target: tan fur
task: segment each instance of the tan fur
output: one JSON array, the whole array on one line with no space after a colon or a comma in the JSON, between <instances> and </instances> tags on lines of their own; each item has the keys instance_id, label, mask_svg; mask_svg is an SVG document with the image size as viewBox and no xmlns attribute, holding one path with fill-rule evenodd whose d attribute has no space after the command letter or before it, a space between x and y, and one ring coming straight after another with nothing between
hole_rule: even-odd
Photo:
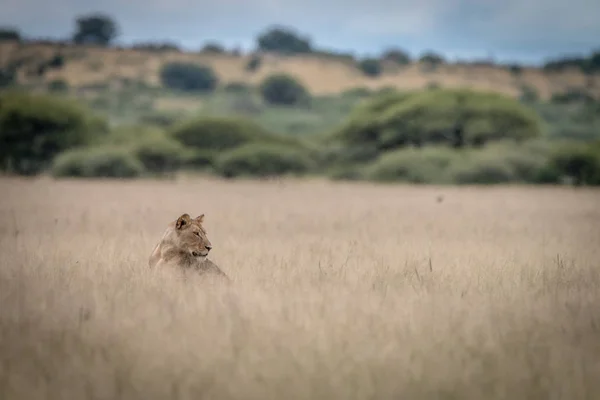
<instances>
[{"instance_id":1,"label":"tan fur","mask_svg":"<svg viewBox=\"0 0 600 400\"><path fill-rule=\"evenodd\" d=\"M194 270L202 274L208 273L218 275L229 280L226 274L215 264L207 258L212 245L202 224L204 217L204 213L193 220L186 212L176 220L170 223L164 233L160 241L155 247L149 259L149 265L151 268L176 267L186 270Z\"/></svg>"}]
</instances>

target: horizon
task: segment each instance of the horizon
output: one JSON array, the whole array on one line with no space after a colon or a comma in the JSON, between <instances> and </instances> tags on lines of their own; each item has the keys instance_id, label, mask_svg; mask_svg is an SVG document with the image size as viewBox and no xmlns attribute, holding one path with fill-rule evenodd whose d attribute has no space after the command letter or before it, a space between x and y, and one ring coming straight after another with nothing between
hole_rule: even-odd
<instances>
[{"instance_id":1,"label":"horizon","mask_svg":"<svg viewBox=\"0 0 600 400\"><path fill-rule=\"evenodd\" d=\"M78 16L96 13L107 15L117 23L120 32L111 45L130 46L137 43L158 42L174 43L184 51L199 51L207 42L215 42L228 49L237 48L245 52L255 50L257 35L274 26L286 27L309 39L314 49L350 53L357 57L378 56L387 49L394 48L402 49L415 58L430 50L442 55L448 62L487 60L497 63L514 63L540 65L549 60L565 57L585 56L599 49L600 25L600 5L588 0L575 0L567 5L560 3L546 4L541 0L533 0L526 5L512 0L507 0L504 7L487 3L476 3L472 0L454 0L451 5L438 0L427 0L415 6L405 1L373 0L368 4L361 0L351 0L350 5L345 7L335 1L322 5L313 0L309 0L302 6L291 0L256 0L252 6L239 0L227 0L227 5L183 0L153 0L148 5L123 4L110 0L101 7L93 7L91 1L60 0L58 5L47 11L39 7L36 0L2 0L9 6L0 18L0 26L16 29L27 39L52 39L59 40L69 38L75 29L75 20ZM335 27L329 22L341 16L339 9L344 9L345 18L340 18L340 25ZM156 33L156 26L161 26L160 33ZM552 26L552 31L546 31L548 26ZM144 9L142 18L140 8Z\"/></svg>"}]
</instances>

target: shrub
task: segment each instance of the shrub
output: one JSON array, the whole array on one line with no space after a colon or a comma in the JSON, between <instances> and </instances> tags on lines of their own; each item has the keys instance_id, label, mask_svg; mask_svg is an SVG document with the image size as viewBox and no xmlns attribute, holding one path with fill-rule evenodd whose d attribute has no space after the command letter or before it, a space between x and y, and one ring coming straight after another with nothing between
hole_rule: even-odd
<instances>
[{"instance_id":1,"label":"shrub","mask_svg":"<svg viewBox=\"0 0 600 400\"><path fill-rule=\"evenodd\" d=\"M300 174L308 172L312 166L312 161L306 153L292 147L275 144L261 143L253 143L226 152L217 158L215 165L215 170L219 175L229 178L243 176L258 176L262 177L291 174Z\"/></svg>"},{"instance_id":2,"label":"shrub","mask_svg":"<svg viewBox=\"0 0 600 400\"><path fill-rule=\"evenodd\" d=\"M258 70L262 62L262 61L261 57L257 55L253 55L248 61L246 65L245 69L250 72L254 72Z\"/></svg>"},{"instance_id":3,"label":"shrub","mask_svg":"<svg viewBox=\"0 0 600 400\"><path fill-rule=\"evenodd\" d=\"M65 58L63 54L57 53L48 61L47 66L51 68L58 69L62 68L63 67L65 63Z\"/></svg>"},{"instance_id":4,"label":"shrub","mask_svg":"<svg viewBox=\"0 0 600 400\"><path fill-rule=\"evenodd\" d=\"M48 83L48 90L51 92L63 93L68 91L69 90L69 86L67 81L63 79L54 79Z\"/></svg>"},{"instance_id":5,"label":"shrub","mask_svg":"<svg viewBox=\"0 0 600 400\"><path fill-rule=\"evenodd\" d=\"M539 94L538 90L534 87L529 85L522 85L520 89L521 93L519 98L521 102L526 103L535 103L540 100L539 99Z\"/></svg>"},{"instance_id":6,"label":"shrub","mask_svg":"<svg viewBox=\"0 0 600 400\"><path fill-rule=\"evenodd\" d=\"M131 46L132 49L139 50L157 52L174 51L179 52L181 51L180 47L176 44L171 42L139 42L141 43L136 43Z\"/></svg>"},{"instance_id":7,"label":"shrub","mask_svg":"<svg viewBox=\"0 0 600 400\"><path fill-rule=\"evenodd\" d=\"M456 165L449 173L453 182L460 184L493 184L506 183L517 180L515 174L511 167L506 162L499 158L489 158L479 155L470 158Z\"/></svg>"},{"instance_id":8,"label":"shrub","mask_svg":"<svg viewBox=\"0 0 600 400\"><path fill-rule=\"evenodd\" d=\"M550 175L562 178L570 179L576 185L600 185L600 146L592 146L585 144L569 144L561 147L552 152L544 173L546 177Z\"/></svg>"},{"instance_id":9,"label":"shrub","mask_svg":"<svg viewBox=\"0 0 600 400\"><path fill-rule=\"evenodd\" d=\"M322 149L318 153L318 159L322 165L333 167L340 166L345 168L359 164L364 164L375 160L379 155L378 149L373 146L341 146L338 144L325 144Z\"/></svg>"},{"instance_id":10,"label":"shrub","mask_svg":"<svg viewBox=\"0 0 600 400\"><path fill-rule=\"evenodd\" d=\"M55 158L52 167L52 175L56 177L77 177L84 178L99 177L130 178L137 177L143 174L144 170L143 164L137 159L129 153L127 149L112 147L92 147L90 148L82 148L65 151Z\"/></svg>"},{"instance_id":11,"label":"shrub","mask_svg":"<svg viewBox=\"0 0 600 400\"><path fill-rule=\"evenodd\" d=\"M168 137L157 139L144 140L133 145L130 152L143 164L145 170L152 173L159 174L172 172L178 169L183 164L185 156L185 149L180 143Z\"/></svg>"},{"instance_id":12,"label":"shrub","mask_svg":"<svg viewBox=\"0 0 600 400\"><path fill-rule=\"evenodd\" d=\"M142 163L145 171L155 174L159 174L173 172L183 165L187 152L184 146L179 142L167 134L161 129L155 126L141 125L122 125L112 130L109 135L94 143L96 145L103 147L118 147L126 150Z\"/></svg>"},{"instance_id":13,"label":"shrub","mask_svg":"<svg viewBox=\"0 0 600 400\"><path fill-rule=\"evenodd\" d=\"M185 168L201 168L211 167L214 163L215 156L214 152L203 150L191 149L187 149L183 154L181 161L181 166Z\"/></svg>"},{"instance_id":14,"label":"shrub","mask_svg":"<svg viewBox=\"0 0 600 400\"><path fill-rule=\"evenodd\" d=\"M10 68L0 68L0 88L4 88L10 86L16 82L16 73L14 69Z\"/></svg>"},{"instance_id":15,"label":"shrub","mask_svg":"<svg viewBox=\"0 0 600 400\"><path fill-rule=\"evenodd\" d=\"M218 84L218 78L211 67L199 65L193 63L175 62L164 64L160 72L160 76L162 84L171 89L189 92L210 92L214 91Z\"/></svg>"},{"instance_id":16,"label":"shrub","mask_svg":"<svg viewBox=\"0 0 600 400\"><path fill-rule=\"evenodd\" d=\"M47 166L55 155L67 149L88 143L94 135L103 135L107 127L105 121L97 117L93 117L83 108L73 101L57 98L47 95L32 95L15 92L9 92L0 96L0 141L2 145L0 149L0 162L4 167L21 174L34 174Z\"/></svg>"},{"instance_id":17,"label":"shrub","mask_svg":"<svg viewBox=\"0 0 600 400\"><path fill-rule=\"evenodd\" d=\"M347 166L337 165L339 166L334 166L327 171L327 175L330 179L338 181L356 181L363 180L364 176L363 172L361 168L357 166Z\"/></svg>"},{"instance_id":18,"label":"shrub","mask_svg":"<svg viewBox=\"0 0 600 400\"><path fill-rule=\"evenodd\" d=\"M183 145L203 150L220 151L226 150L243 145L250 142L259 141L277 141L279 138L269 133L253 121L240 117L236 118L222 117L200 117L183 122L173 127L169 133Z\"/></svg>"},{"instance_id":19,"label":"shrub","mask_svg":"<svg viewBox=\"0 0 600 400\"><path fill-rule=\"evenodd\" d=\"M523 70L522 66L518 64L512 64L507 67L512 75L517 77L521 75Z\"/></svg>"},{"instance_id":20,"label":"shrub","mask_svg":"<svg viewBox=\"0 0 600 400\"><path fill-rule=\"evenodd\" d=\"M361 60L358 64L358 68L366 75L371 77L375 77L381 75L383 69L379 60L375 58L368 58Z\"/></svg>"},{"instance_id":21,"label":"shrub","mask_svg":"<svg viewBox=\"0 0 600 400\"><path fill-rule=\"evenodd\" d=\"M296 105L304 102L308 99L309 95L304 86L292 76L285 74L275 74L265 79L260 86L260 91L263 98L266 102L271 104L288 106L292 105Z\"/></svg>"},{"instance_id":22,"label":"shrub","mask_svg":"<svg viewBox=\"0 0 600 400\"><path fill-rule=\"evenodd\" d=\"M442 183L446 181L446 170L458 158L458 153L448 148L432 148L421 149L403 149L387 153L381 156L378 160L367 166L364 172L364 176L368 179L376 181L388 182L397 181L415 183Z\"/></svg>"},{"instance_id":23,"label":"shrub","mask_svg":"<svg viewBox=\"0 0 600 400\"><path fill-rule=\"evenodd\" d=\"M94 140L91 144L98 145L107 145L127 147L143 141L157 141L166 140L167 136L163 130L155 126L133 124L129 125L121 125L111 130L109 134L105 135Z\"/></svg>"},{"instance_id":24,"label":"shrub","mask_svg":"<svg viewBox=\"0 0 600 400\"><path fill-rule=\"evenodd\" d=\"M224 86L223 90L230 93L237 93L235 94L244 93L248 93L252 91L252 87L250 85L243 82L230 82Z\"/></svg>"},{"instance_id":25,"label":"shrub","mask_svg":"<svg viewBox=\"0 0 600 400\"><path fill-rule=\"evenodd\" d=\"M157 112L147 113L141 115L138 120L140 124L144 124L151 125L162 128L168 128L172 126L177 122L178 116L176 113L161 111Z\"/></svg>"},{"instance_id":26,"label":"shrub","mask_svg":"<svg viewBox=\"0 0 600 400\"><path fill-rule=\"evenodd\" d=\"M410 144L419 145L442 143L452 144L457 147L472 146L480 146L488 142L503 139L523 140L541 135L541 122L535 112L511 98L495 93L478 92L460 89L433 89L425 91L408 93L389 93L369 101L352 112L348 120L331 135L346 145L373 145L382 150L390 150Z\"/></svg>"},{"instance_id":27,"label":"shrub","mask_svg":"<svg viewBox=\"0 0 600 400\"><path fill-rule=\"evenodd\" d=\"M481 149L472 149L464 150L462 159L453 165L448 172L451 179L454 183L477 184L490 184L511 182L528 183L538 183L548 178L543 178L544 170L548 161L549 155L555 145L547 141L533 140L518 145L508 141L502 141L488 145Z\"/></svg>"},{"instance_id":28,"label":"shrub","mask_svg":"<svg viewBox=\"0 0 600 400\"><path fill-rule=\"evenodd\" d=\"M551 102L559 104L580 103L585 103L590 104L596 102L595 98L591 95L585 90L576 88L572 88L563 93L554 93L551 98Z\"/></svg>"},{"instance_id":29,"label":"shrub","mask_svg":"<svg viewBox=\"0 0 600 400\"><path fill-rule=\"evenodd\" d=\"M370 89L365 87L357 87L355 88L349 89L345 91L340 95L343 97L355 97L362 98L370 96L372 93Z\"/></svg>"}]
</instances>

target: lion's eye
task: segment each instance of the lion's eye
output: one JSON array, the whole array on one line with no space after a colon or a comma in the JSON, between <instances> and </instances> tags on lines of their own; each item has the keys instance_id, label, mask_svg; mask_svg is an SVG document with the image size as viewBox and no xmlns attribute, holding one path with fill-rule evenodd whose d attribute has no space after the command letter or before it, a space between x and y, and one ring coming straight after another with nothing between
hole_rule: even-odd
<instances>
[{"instance_id":1,"label":"lion's eye","mask_svg":"<svg viewBox=\"0 0 600 400\"><path fill-rule=\"evenodd\" d=\"M200 237L200 233L198 232L194 232L196 236L197 235L199 237Z\"/></svg>"}]
</instances>

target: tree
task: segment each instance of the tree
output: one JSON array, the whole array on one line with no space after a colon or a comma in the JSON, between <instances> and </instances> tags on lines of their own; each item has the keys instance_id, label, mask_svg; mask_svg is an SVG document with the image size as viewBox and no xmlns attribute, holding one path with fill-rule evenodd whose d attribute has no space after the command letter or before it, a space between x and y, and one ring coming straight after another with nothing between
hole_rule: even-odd
<instances>
[{"instance_id":1,"label":"tree","mask_svg":"<svg viewBox=\"0 0 600 400\"><path fill-rule=\"evenodd\" d=\"M0 27L0 41L19 41L21 40L21 36L18 30L17 30L13 28Z\"/></svg>"},{"instance_id":2,"label":"tree","mask_svg":"<svg viewBox=\"0 0 600 400\"><path fill-rule=\"evenodd\" d=\"M382 67L379 59L373 58L365 58L358 63L358 67L364 74L368 76L373 77L379 76L382 72Z\"/></svg>"},{"instance_id":3,"label":"tree","mask_svg":"<svg viewBox=\"0 0 600 400\"><path fill-rule=\"evenodd\" d=\"M219 80L213 69L207 66L194 64L195 63L172 62L164 65L160 72L160 77L164 86L172 89L191 92L211 92L217 87Z\"/></svg>"},{"instance_id":4,"label":"tree","mask_svg":"<svg viewBox=\"0 0 600 400\"><path fill-rule=\"evenodd\" d=\"M0 88L8 87L9 86L16 82L16 73L14 69L12 68L0 68Z\"/></svg>"},{"instance_id":5,"label":"tree","mask_svg":"<svg viewBox=\"0 0 600 400\"><path fill-rule=\"evenodd\" d=\"M46 167L57 154L67 149L88 143L92 135L106 132L105 122L99 120L88 113L86 109L75 102L46 95L33 95L17 92L6 92L0 98L0 157L0 167L22 174L34 174Z\"/></svg>"},{"instance_id":6,"label":"tree","mask_svg":"<svg viewBox=\"0 0 600 400\"><path fill-rule=\"evenodd\" d=\"M308 98L308 93L305 87L292 76L285 74L274 74L265 79L260 86L260 92L265 101L271 104L283 105L288 106L300 104Z\"/></svg>"},{"instance_id":7,"label":"tree","mask_svg":"<svg viewBox=\"0 0 600 400\"><path fill-rule=\"evenodd\" d=\"M119 29L115 21L111 17L98 13L78 17L76 20L77 30L73 37L73 42L80 44L91 43L105 46L109 44L118 34Z\"/></svg>"},{"instance_id":8,"label":"tree","mask_svg":"<svg viewBox=\"0 0 600 400\"><path fill-rule=\"evenodd\" d=\"M405 51L401 49L396 48L392 48L387 50L383 53L381 58L388 61L392 61L400 65L405 65L410 63L411 61L410 55Z\"/></svg>"},{"instance_id":9,"label":"tree","mask_svg":"<svg viewBox=\"0 0 600 400\"><path fill-rule=\"evenodd\" d=\"M376 97L358 106L350 115L347 121L331 134L347 147L362 146L374 146L380 151L386 151L411 145L420 146L442 144L458 147L481 146L489 142L505 139L519 141L539 136L541 132L541 120L534 111L507 96L491 92L482 92L463 89L434 89L425 91L391 93Z\"/></svg>"},{"instance_id":10,"label":"tree","mask_svg":"<svg viewBox=\"0 0 600 400\"><path fill-rule=\"evenodd\" d=\"M312 51L312 47L309 39L301 36L290 28L280 26L276 26L269 29L260 35L257 40L259 49L265 51L275 52L288 54L303 53L308 53Z\"/></svg>"}]
</instances>

